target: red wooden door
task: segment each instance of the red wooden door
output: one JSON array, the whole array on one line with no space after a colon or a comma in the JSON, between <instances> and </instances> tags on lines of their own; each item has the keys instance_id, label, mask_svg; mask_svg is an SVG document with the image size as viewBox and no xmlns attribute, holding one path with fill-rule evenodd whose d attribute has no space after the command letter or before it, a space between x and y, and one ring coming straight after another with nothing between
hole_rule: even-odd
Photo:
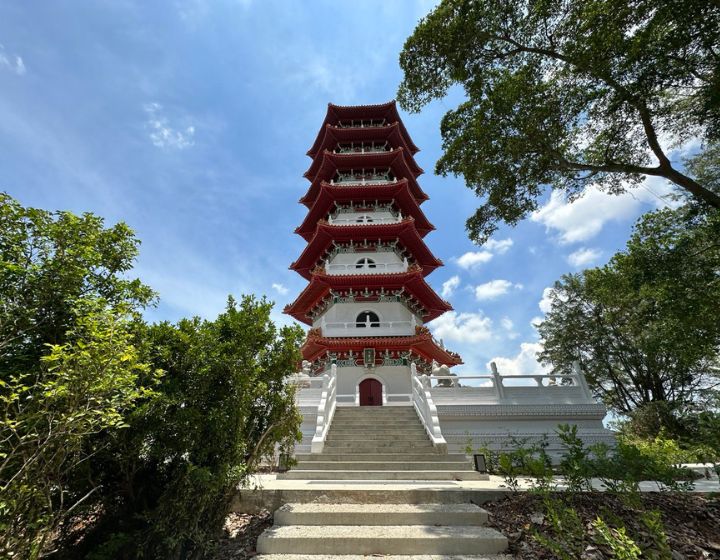
<instances>
[{"instance_id":1,"label":"red wooden door","mask_svg":"<svg viewBox=\"0 0 720 560\"><path fill-rule=\"evenodd\" d=\"M367 379L362 381L359 386L360 406L382 406L382 384L378 381L374 379Z\"/></svg>"}]
</instances>

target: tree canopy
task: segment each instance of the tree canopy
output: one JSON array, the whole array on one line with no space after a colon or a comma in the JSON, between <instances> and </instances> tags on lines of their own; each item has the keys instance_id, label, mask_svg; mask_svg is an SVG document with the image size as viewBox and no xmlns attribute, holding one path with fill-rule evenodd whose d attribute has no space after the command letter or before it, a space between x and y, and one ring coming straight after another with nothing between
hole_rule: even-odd
<instances>
[{"instance_id":1,"label":"tree canopy","mask_svg":"<svg viewBox=\"0 0 720 560\"><path fill-rule=\"evenodd\" d=\"M443 117L441 128L444 152L435 169L439 174L459 174L484 202L467 223L470 237L480 243L491 236L500 220L513 225L533 211L546 185L565 191L571 197L578 196L590 183L617 194L649 175L664 177L711 208L720 208L720 192L680 170L667 154L673 145L695 137L711 143L720 139L720 3L699 0L445 0L418 24L399 57L404 76L397 95L402 108L415 112L434 99L442 99L455 84L464 88L465 100Z\"/></svg>"},{"instance_id":2,"label":"tree canopy","mask_svg":"<svg viewBox=\"0 0 720 560\"><path fill-rule=\"evenodd\" d=\"M720 324L717 319L720 302L720 215L697 214L691 206L675 210L668 209L647 214L640 219L625 251L615 255L606 266L565 276L554 285L550 310L538 329L544 341L544 351L539 354L541 361L552 365L555 372L568 373L574 360L579 361L591 387L614 412L639 419L643 415L655 429L665 428L675 435L683 434L688 422L703 411L717 408L720 382Z\"/></svg>"}]
</instances>

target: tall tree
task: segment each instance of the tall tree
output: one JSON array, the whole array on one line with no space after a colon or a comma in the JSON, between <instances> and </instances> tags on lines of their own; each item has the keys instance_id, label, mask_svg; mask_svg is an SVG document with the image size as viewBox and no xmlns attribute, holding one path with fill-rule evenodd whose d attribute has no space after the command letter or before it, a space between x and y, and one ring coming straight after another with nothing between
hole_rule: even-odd
<instances>
[{"instance_id":1,"label":"tall tree","mask_svg":"<svg viewBox=\"0 0 720 560\"><path fill-rule=\"evenodd\" d=\"M720 300L720 215L699 214L690 206L674 210L664 210L646 214L639 221L625 251L615 255L606 266L563 277L554 287L550 310L538 329L544 341L544 351L540 353L541 361L552 365L555 372L568 373L574 360L579 360L590 385L612 410L622 415L650 420L656 429L663 427L680 436L691 418L706 408L717 406L720 382L720 323L717 319Z\"/></svg>"},{"instance_id":2,"label":"tall tree","mask_svg":"<svg viewBox=\"0 0 720 560\"><path fill-rule=\"evenodd\" d=\"M546 184L577 197L590 183L616 194L650 176L664 177L711 208L720 209L720 193L680 170L667 154L671 145L693 137L717 142L720 130L720 3L701 0L445 0L420 22L406 42L399 61L405 74L397 95L403 109L417 111L433 99L443 98L454 84L463 87L466 100L443 117L441 128L444 153L436 167L437 173L462 175L469 187L486 200L466 224L471 238L481 243L495 231L500 220L514 225L537 207L537 200Z\"/></svg>"}]
</instances>

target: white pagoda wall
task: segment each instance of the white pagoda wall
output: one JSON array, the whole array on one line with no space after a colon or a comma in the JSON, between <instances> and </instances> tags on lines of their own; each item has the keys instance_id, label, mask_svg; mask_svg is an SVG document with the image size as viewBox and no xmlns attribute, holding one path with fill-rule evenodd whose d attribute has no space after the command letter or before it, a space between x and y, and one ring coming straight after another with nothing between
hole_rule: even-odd
<instances>
[{"instance_id":1,"label":"white pagoda wall","mask_svg":"<svg viewBox=\"0 0 720 560\"><path fill-rule=\"evenodd\" d=\"M337 398L338 406L352 406L359 405L359 399L358 386L361 381L367 378L375 378L383 384L383 405L408 405L411 391L409 366L400 366L378 366L371 368L367 368L355 366L345 367L338 367L338 385Z\"/></svg>"}]
</instances>

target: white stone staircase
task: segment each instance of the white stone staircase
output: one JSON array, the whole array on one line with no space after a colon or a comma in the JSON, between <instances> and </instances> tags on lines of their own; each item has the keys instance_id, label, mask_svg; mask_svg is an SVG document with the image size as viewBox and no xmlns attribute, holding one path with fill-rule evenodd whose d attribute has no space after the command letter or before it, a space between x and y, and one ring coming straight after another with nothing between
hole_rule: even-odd
<instances>
[{"instance_id":1,"label":"white stone staircase","mask_svg":"<svg viewBox=\"0 0 720 560\"><path fill-rule=\"evenodd\" d=\"M293 480L473 480L486 479L487 475L475 472L464 454L447 454L445 449L438 451L431 443L413 407L341 407L336 409L322 454L300 454L296 455L297 465L286 473L278 475L278 479Z\"/></svg>"}]
</instances>

